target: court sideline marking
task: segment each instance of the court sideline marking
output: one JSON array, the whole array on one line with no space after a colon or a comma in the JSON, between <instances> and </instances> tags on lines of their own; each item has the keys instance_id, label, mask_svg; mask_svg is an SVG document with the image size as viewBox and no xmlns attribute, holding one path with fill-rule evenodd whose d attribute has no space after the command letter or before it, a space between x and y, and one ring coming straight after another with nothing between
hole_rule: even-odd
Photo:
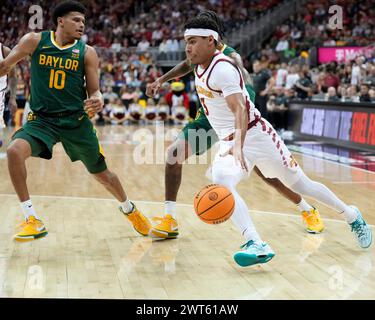
<instances>
[{"instance_id":1,"label":"court sideline marking","mask_svg":"<svg viewBox=\"0 0 375 320\"><path fill-rule=\"evenodd\" d=\"M85 197L65 196L37 195L33 195L30 197L35 198L57 199L74 200L79 200L104 201L119 202L115 199L107 198ZM259 214L266 214L271 215L282 216L295 217L300 218L301 216L297 214L293 214L280 212L275 212L258 210L250 209L249 212ZM143 204L160 205L164 206L164 202L152 201L134 200L135 202ZM334 222L343 223L347 224L345 220L341 220L329 218L324 218L324 221L329 221ZM193 204L177 203L177 206L193 208ZM14 194L10 194L0 193L0 197L18 197ZM368 224L369 226L374 227L374 225Z\"/></svg>"},{"instance_id":2,"label":"court sideline marking","mask_svg":"<svg viewBox=\"0 0 375 320\"><path fill-rule=\"evenodd\" d=\"M352 166L342 163L329 159L327 159L300 152L296 151L293 150L292 153L295 153L300 155L303 157L307 157L324 161L345 167L351 169L353 169L368 173L373 174L375 175L375 172L365 169Z\"/></svg>"}]
</instances>

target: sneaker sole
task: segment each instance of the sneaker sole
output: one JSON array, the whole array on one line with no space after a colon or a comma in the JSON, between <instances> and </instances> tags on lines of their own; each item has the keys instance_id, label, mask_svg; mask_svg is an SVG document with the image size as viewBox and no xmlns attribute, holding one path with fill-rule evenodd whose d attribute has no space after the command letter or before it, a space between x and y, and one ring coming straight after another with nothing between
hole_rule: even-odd
<instances>
[{"instance_id":1,"label":"sneaker sole","mask_svg":"<svg viewBox=\"0 0 375 320\"><path fill-rule=\"evenodd\" d=\"M269 262L275 255L274 253L271 253L266 256L260 256L252 255L245 253L241 252L235 254L234 257L235 262L242 267L245 267L257 264L261 264Z\"/></svg>"},{"instance_id":2,"label":"sneaker sole","mask_svg":"<svg viewBox=\"0 0 375 320\"><path fill-rule=\"evenodd\" d=\"M133 226L134 230L141 235L145 237L149 235L149 232L145 233L143 233L138 230Z\"/></svg>"},{"instance_id":3,"label":"sneaker sole","mask_svg":"<svg viewBox=\"0 0 375 320\"><path fill-rule=\"evenodd\" d=\"M178 231L172 232L167 232L162 230L154 229L154 228L150 230L149 234L152 238L157 239L163 240L166 239L174 239L178 237L179 233Z\"/></svg>"},{"instance_id":4,"label":"sneaker sole","mask_svg":"<svg viewBox=\"0 0 375 320\"><path fill-rule=\"evenodd\" d=\"M44 237L49 233L47 231L36 235L24 236L15 236L14 239L15 241L20 242L28 242L40 239Z\"/></svg>"}]
</instances>

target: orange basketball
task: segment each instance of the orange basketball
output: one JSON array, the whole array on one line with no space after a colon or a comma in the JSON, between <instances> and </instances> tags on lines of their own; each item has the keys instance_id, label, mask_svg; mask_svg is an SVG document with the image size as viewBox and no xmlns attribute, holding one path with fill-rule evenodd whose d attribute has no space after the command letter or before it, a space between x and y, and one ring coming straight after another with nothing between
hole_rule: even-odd
<instances>
[{"instance_id":1,"label":"orange basketball","mask_svg":"<svg viewBox=\"0 0 375 320\"><path fill-rule=\"evenodd\" d=\"M226 186L215 184L210 184L201 189L196 195L194 199L194 208L197 215L200 219L206 223L213 224L217 224L222 223L229 219L233 213L235 205L234 197L230 190L225 187Z\"/></svg>"}]
</instances>

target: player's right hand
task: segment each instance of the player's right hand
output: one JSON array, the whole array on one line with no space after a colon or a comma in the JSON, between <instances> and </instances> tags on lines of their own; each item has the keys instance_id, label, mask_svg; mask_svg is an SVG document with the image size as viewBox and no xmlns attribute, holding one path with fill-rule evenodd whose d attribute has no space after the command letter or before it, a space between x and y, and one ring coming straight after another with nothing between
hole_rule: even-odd
<instances>
[{"instance_id":1,"label":"player's right hand","mask_svg":"<svg viewBox=\"0 0 375 320\"><path fill-rule=\"evenodd\" d=\"M146 95L149 97L154 97L156 95L160 88L162 84L159 79L156 79L153 83L149 84L147 84L146 89Z\"/></svg>"},{"instance_id":2,"label":"player's right hand","mask_svg":"<svg viewBox=\"0 0 375 320\"><path fill-rule=\"evenodd\" d=\"M88 115L90 119L96 115L97 113L102 111L103 110L104 102L102 98L103 97L99 97L93 96L88 99L84 100L84 109L85 111Z\"/></svg>"}]
</instances>

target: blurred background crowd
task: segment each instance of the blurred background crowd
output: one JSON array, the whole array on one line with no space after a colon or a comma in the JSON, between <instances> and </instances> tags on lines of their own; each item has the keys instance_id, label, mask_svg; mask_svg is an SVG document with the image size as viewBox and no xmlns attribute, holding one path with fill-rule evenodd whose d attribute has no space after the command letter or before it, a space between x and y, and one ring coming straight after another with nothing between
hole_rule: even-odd
<instances>
[{"instance_id":1,"label":"blurred background crowd","mask_svg":"<svg viewBox=\"0 0 375 320\"><path fill-rule=\"evenodd\" d=\"M183 27L188 18L205 9L215 10L223 22L227 33L234 32L247 22L262 18L265 12L281 6L282 0L237 1L233 0L137 1L131 0L125 2L112 0L105 1L89 0L83 2L87 7L86 30L82 40L97 49L100 59L100 82L105 101L105 110L96 120L99 124L110 123L115 124L173 118L175 123L183 123L194 117L199 104L196 94L192 75L164 85L154 100L145 96L146 85L154 81L184 57ZM358 1L343 0L339 1L319 0L307 2L292 15L275 29L271 35L250 52L242 53L244 64L252 76L254 89L257 95L256 103L263 110L263 116L269 119L278 130L286 127L288 101L293 99L320 100L334 102L375 103L375 64L374 60L375 26L375 7L372 0ZM22 0L6 0L0 15L0 42L12 48L24 33L29 32L30 2ZM29 96L29 62L25 61L17 66L17 104L20 109L26 106ZM343 28L331 30L328 19L333 15L327 11L332 3L343 7ZM58 1L33 1L33 5L40 5L43 9L43 29L53 28L49 11ZM322 56L318 48L335 48L335 57L329 61L319 61Z\"/></svg>"}]
</instances>

